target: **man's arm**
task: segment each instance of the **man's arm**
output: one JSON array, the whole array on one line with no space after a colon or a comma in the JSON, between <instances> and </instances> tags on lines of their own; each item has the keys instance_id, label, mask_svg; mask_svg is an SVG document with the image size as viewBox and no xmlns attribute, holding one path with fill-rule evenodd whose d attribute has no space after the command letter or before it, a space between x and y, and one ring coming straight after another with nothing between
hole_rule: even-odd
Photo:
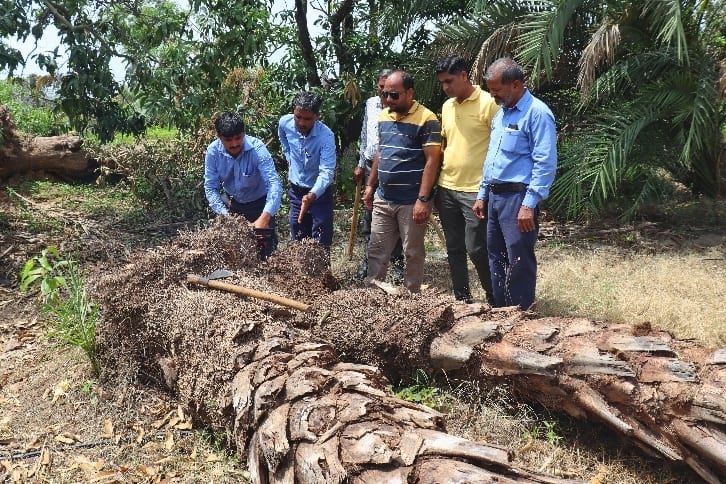
<instances>
[{"instance_id":1,"label":"man's arm","mask_svg":"<svg viewBox=\"0 0 726 484\"><path fill-rule=\"evenodd\" d=\"M434 185L436 181L441 163L441 144L430 144L423 147L423 151L426 161L419 191L419 196L431 197ZM432 201L422 202L421 200L417 200L414 205L413 212L413 219L416 224L426 224L431 213L431 207Z\"/></svg>"},{"instance_id":2,"label":"man's arm","mask_svg":"<svg viewBox=\"0 0 726 484\"><path fill-rule=\"evenodd\" d=\"M263 143L259 142L254 148L258 158L258 166L262 176L266 183L267 187L266 202L262 213L258 219L253 222L254 228L265 228L269 227L270 222L281 206L282 188L280 177L275 168L274 162L269 152Z\"/></svg>"},{"instance_id":3,"label":"man's arm","mask_svg":"<svg viewBox=\"0 0 726 484\"><path fill-rule=\"evenodd\" d=\"M550 188L555 178L557 163L556 128L554 118L550 111L535 113L531 119L531 141L532 151L531 155L533 163L531 179L525 196L522 205L530 208L534 208L543 200L548 197Z\"/></svg>"},{"instance_id":4,"label":"man's arm","mask_svg":"<svg viewBox=\"0 0 726 484\"><path fill-rule=\"evenodd\" d=\"M208 149L205 156L205 163L204 186L205 194L212 211L217 214L228 215L228 208L222 199L219 191L221 184L218 173L217 164L215 159Z\"/></svg>"},{"instance_id":5,"label":"man's arm","mask_svg":"<svg viewBox=\"0 0 726 484\"><path fill-rule=\"evenodd\" d=\"M323 135L323 139L321 143L319 166L318 175L312 188L309 193L318 198L322 195L331 184L333 180L336 163L336 151L334 135L329 129L326 129Z\"/></svg>"},{"instance_id":6,"label":"man's arm","mask_svg":"<svg viewBox=\"0 0 726 484\"><path fill-rule=\"evenodd\" d=\"M374 193L376 189L378 181L378 169L380 154L380 147L376 152L372 164L371 171L368 178L363 197L364 204L367 209L372 209Z\"/></svg>"},{"instance_id":7,"label":"man's arm","mask_svg":"<svg viewBox=\"0 0 726 484\"><path fill-rule=\"evenodd\" d=\"M290 148L288 140L286 135L284 123L285 123L286 115L280 118L278 125L278 136L283 152L284 156L289 163L291 161L290 154Z\"/></svg>"}]
</instances>

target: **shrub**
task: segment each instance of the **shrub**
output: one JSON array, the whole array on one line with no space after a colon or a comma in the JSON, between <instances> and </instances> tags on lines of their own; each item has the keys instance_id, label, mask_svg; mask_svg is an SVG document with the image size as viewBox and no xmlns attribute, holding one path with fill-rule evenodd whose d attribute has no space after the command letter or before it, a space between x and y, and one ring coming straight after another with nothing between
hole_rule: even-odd
<instances>
[{"instance_id":1,"label":"shrub","mask_svg":"<svg viewBox=\"0 0 726 484\"><path fill-rule=\"evenodd\" d=\"M32 287L39 286L43 312L52 317L52 327L48 337L81 348L90 360L94 373L98 376L100 368L96 350L95 333L96 323L98 319L98 306L92 302L84 286L82 277L75 262L61 257L57 248L51 246L43 250L40 256L33 257L27 261L21 272L21 290L26 291Z\"/></svg>"},{"instance_id":2,"label":"shrub","mask_svg":"<svg viewBox=\"0 0 726 484\"><path fill-rule=\"evenodd\" d=\"M2 80L0 84L0 104L4 104L9 108L18 129L24 133L34 136L54 136L68 131L68 124L65 116L56 113L48 104L43 102L43 96L40 91L29 88L21 83Z\"/></svg>"}]
</instances>

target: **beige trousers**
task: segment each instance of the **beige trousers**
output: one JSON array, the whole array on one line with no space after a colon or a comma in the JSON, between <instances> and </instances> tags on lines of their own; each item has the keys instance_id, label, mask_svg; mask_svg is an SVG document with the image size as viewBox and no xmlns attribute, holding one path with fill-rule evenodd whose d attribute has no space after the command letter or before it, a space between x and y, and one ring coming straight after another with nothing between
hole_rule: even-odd
<instances>
[{"instance_id":1,"label":"beige trousers","mask_svg":"<svg viewBox=\"0 0 726 484\"><path fill-rule=\"evenodd\" d=\"M376 279L381 281L385 280L391 255L399 237L401 238L405 260L404 286L412 292L420 291L423 275L423 269L425 258L425 251L424 240L427 229L427 224L418 225L413 222L413 205L392 204L382 200L376 195L373 202L371 232L369 244L368 281Z\"/></svg>"}]
</instances>

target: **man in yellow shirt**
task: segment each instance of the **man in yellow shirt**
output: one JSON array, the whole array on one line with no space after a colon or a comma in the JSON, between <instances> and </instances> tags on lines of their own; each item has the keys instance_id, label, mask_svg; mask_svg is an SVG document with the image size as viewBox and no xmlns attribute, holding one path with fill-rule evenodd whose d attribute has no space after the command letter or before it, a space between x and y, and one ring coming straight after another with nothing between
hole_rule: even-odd
<instances>
[{"instance_id":1,"label":"man in yellow shirt","mask_svg":"<svg viewBox=\"0 0 726 484\"><path fill-rule=\"evenodd\" d=\"M468 254L476 270L488 302L492 303L492 284L486 242L486 221L476 217L471 208L475 202L481 180L483 163L488 149L492 120L499 107L491 96L469 80L466 61L459 55L450 55L439 60L436 66L436 73L444 91L449 97L442 107L443 160L438 182L439 213L445 238L454 295L456 299L469 303L473 303L466 258Z\"/></svg>"}]
</instances>

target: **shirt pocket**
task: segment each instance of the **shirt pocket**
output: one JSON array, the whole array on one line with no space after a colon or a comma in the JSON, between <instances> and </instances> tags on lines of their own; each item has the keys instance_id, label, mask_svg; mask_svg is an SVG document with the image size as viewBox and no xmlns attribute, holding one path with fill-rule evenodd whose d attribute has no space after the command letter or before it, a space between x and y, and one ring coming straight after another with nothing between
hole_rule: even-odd
<instances>
[{"instance_id":1,"label":"shirt pocket","mask_svg":"<svg viewBox=\"0 0 726 484\"><path fill-rule=\"evenodd\" d=\"M501 149L504 151L520 154L529 153L529 142L527 137L521 130L506 130L502 138L501 145Z\"/></svg>"}]
</instances>

